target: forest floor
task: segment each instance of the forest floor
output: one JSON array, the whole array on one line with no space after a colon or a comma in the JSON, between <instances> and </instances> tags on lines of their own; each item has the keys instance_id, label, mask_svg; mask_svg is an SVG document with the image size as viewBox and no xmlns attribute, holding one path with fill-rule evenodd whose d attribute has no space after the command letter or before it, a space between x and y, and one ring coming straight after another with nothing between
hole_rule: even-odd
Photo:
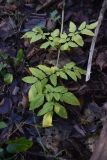
<instances>
[{"instance_id":1,"label":"forest floor","mask_svg":"<svg viewBox=\"0 0 107 160\"><path fill-rule=\"evenodd\" d=\"M95 140L99 138L98 137L102 128L102 121L106 114L107 102L107 30L107 13L105 14L99 33L94 53L92 68L91 78L86 84L85 77L77 82L70 81L66 84L71 91L77 96L81 103L80 107L68 107L69 115L67 120L55 117L54 122L54 126L49 128L43 128L40 126L41 118L36 116L33 112L29 111L28 92L30 86L26 84L21 80L27 73L28 66L34 67L40 64L45 64L51 66L55 65L58 52L54 51L41 50L38 43L29 44L29 41L21 38L25 32L30 31L34 26L39 26L48 31L52 31L56 28L60 28L61 24L62 0L17 0L19 1L11 0L0 0L0 120L6 123L6 127L0 128L0 147L4 149L4 153L2 156L0 150L1 160L39 160L89 160L93 152ZM69 23L71 20L78 25L85 21L89 23L97 21L103 0L66 0L64 22L64 30L67 30ZM71 50L65 53L60 55L60 63L63 65L73 60L80 67L86 70L92 38L85 37L85 44L83 48L79 47ZM33 146L27 151L23 153L8 154L5 149L8 141L16 138L17 137L26 137L33 141ZM22 49L24 57L20 64L15 65L17 54L20 49ZM8 85L4 82L4 74L9 73L13 78L12 83ZM2 61L6 65L5 70L1 69L2 65ZM54 17L59 16L58 20Z\"/></svg>"}]
</instances>

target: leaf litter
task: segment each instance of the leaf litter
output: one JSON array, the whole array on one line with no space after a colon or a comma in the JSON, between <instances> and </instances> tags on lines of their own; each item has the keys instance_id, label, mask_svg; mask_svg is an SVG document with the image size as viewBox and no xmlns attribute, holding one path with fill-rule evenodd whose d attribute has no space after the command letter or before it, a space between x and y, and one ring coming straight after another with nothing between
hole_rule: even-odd
<instances>
[{"instance_id":1,"label":"leaf litter","mask_svg":"<svg viewBox=\"0 0 107 160\"><path fill-rule=\"evenodd\" d=\"M41 118L38 117L28 110L28 97L27 93L30 85L23 84L22 79L23 75L27 75L27 66L33 67L41 63L44 63L50 66L55 64L55 60L57 56L57 51L45 51L39 49L39 43L35 45L36 44L29 45L29 42L21 40L23 33L30 30L36 26L41 26L45 29L50 30L56 27L60 27L60 18L53 22L51 15L52 11L57 10L58 15L61 16L61 7L62 1L57 1L39 0L36 2L31 0L29 1L19 1L18 3L15 1L0 1L0 2L1 8L0 15L0 53L9 55L7 64L8 68L8 72L12 73L14 78L12 84L6 85L1 77L0 82L0 122L3 122L2 127L4 123L7 126L0 129L0 140L2 148L4 149L8 141L9 140L13 140L19 137L25 137L28 139L33 141L33 145L30 150L26 151L26 155L23 154L24 159L47 159L76 160L86 160L90 159L93 149L96 138L94 137L98 137L102 127L102 120L106 115L106 107L107 89L107 81L106 48L105 46L107 41L107 38L104 33L106 33L106 25L103 23L106 22L106 15L105 15L101 30L99 34L99 38L97 42L93 64L92 78L86 85L83 80L76 82L70 82L66 85L73 90L78 96L81 104L80 108L76 107L72 107L66 106L69 111L69 118L65 120L56 117L54 122L54 126L50 128L44 129L39 126ZM98 17L99 11L101 7L101 1L92 0L89 2L84 2L84 0L78 1L80 0L67 0L67 5L65 11L64 30L67 30L68 26L70 20L73 20L78 26L82 21L90 22L95 21ZM61 60L60 65L62 66L70 61L74 61L81 66L85 68L87 63L90 43L91 40L86 38L86 44L83 49L78 48L61 55ZM18 66L14 67L11 57L16 57L17 53L20 48L24 48L24 59L22 63ZM5 159L12 155L9 155L7 151L4 155ZM20 158L20 154L16 156L19 156L16 158ZM71 88L72 84L75 87ZM45 155L44 149L47 153ZM65 83L64 81L61 83Z\"/></svg>"}]
</instances>

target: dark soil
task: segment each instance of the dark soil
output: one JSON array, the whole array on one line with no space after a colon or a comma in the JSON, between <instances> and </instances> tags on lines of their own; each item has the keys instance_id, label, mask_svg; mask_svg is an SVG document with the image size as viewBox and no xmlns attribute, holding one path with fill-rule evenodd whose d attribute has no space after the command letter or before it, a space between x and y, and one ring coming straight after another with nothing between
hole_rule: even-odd
<instances>
[{"instance_id":1,"label":"dark soil","mask_svg":"<svg viewBox=\"0 0 107 160\"><path fill-rule=\"evenodd\" d=\"M9 86L4 83L2 77L0 80L0 120L5 121L8 127L0 130L0 145L5 148L7 140L14 139L17 137L26 137L33 140L33 147L25 153L20 153L13 155L9 155L5 152L5 159L9 159L26 160L89 160L92 154L94 143L100 133L102 126L102 120L106 115L105 111L107 103L107 45L106 47L107 39L107 12L105 15L99 34L94 54L91 77L91 79L87 84L85 81L85 77L76 83L71 81L66 84L77 96L81 103L81 107L68 107L69 117L66 121L58 117L54 117L54 127L43 129L41 126L41 119L28 109L29 106L27 93L28 93L29 86L22 81L22 77L28 74L28 67L30 66L34 67L39 64L42 63L49 65L54 65L57 57L57 52L53 51L39 50L39 43L29 44L28 40L21 39L22 35L36 26L42 26L46 31L50 31L60 27L60 19L56 22L50 18L50 14L56 9L61 17L62 1L60 0L50 0L50 4L48 0L18 0L20 1L10 0L0 0L0 53L8 55L6 59L7 67L8 72L12 73L14 78L12 83ZM102 0L66 0L64 28L67 32L68 25L70 20L74 21L78 25L85 20L88 24L97 20L102 4ZM87 65L89 51L92 39L90 38L85 38L85 46L82 48L78 48L61 55L60 59L60 63L65 64L70 61L74 61L83 68L86 69ZM20 47L24 50L24 58L22 63L18 66L14 67L14 60Z\"/></svg>"}]
</instances>

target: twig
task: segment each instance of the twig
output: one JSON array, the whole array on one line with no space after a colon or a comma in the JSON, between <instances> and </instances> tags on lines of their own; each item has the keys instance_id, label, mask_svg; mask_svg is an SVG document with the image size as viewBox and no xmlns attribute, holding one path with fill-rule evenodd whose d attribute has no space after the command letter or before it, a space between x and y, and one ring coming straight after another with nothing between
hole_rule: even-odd
<instances>
[{"instance_id":1,"label":"twig","mask_svg":"<svg viewBox=\"0 0 107 160\"><path fill-rule=\"evenodd\" d=\"M102 6L99 16L98 20L98 24L95 30L95 35L92 40L90 51L89 56L87 68L86 78L86 82L90 80L91 68L92 64L92 60L94 52L95 46L99 32L99 30L103 20L104 14L107 8L107 0L104 0Z\"/></svg>"},{"instance_id":2,"label":"twig","mask_svg":"<svg viewBox=\"0 0 107 160\"><path fill-rule=\"evenodd\" d=\"M63 32L64 20L65 7L65 0L63 0L63 7L62 12L61 25L61 35ZM58 67L59 60L60 54L60 50L59 48L58 53L56 65Z\"/></svg>"},{"instance_id":3,"label":"twig","mask_svg":"<svg viewBox=\"0 0 107 160\"><path fill-rule=\"evenodd\" d=\"M22 122L17 125L16 123L16 127L14 131L13 129L13 133L12 131L8 136L8 140L9 138L10 137L19 130L20 132L20 129L24 126L25 122L25 121Z\"/></svg>"},{"instance_id":4,"label":"twig","mask_svg":"<svg viewBox=\"0 0 107 160\"><path fill-rule=\"evenodd\" d=\"M57 1L59 0L47 0L49 1L45 1L47 2L45 3L41 6L36 9L36 12L38 12L44 9L46 9L51 5Z\"/></svg>"},{"instance_id":5,"label":"twig","mask_svg":"<svg viewBox=\"0 0 107 160\"><path fill-rule=\"evenodd\" d=\"M42 142L42 138L40 134L39 130L36 124L36 120L34 112L33 114L33 118L35 126L35 128L39 137L39 142L41 146L44 151L45 154L46 150L46 149L43 143Z\"/></svg>"}]
</instances>

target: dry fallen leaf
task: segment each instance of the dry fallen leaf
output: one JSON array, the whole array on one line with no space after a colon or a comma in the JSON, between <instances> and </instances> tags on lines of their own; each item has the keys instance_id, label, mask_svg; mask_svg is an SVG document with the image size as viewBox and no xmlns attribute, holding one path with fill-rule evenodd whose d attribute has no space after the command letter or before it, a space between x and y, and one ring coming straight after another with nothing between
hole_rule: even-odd
<instances>
[{"instance_id":1,"label":"dry fallen leaf","mask_svg":"<svg viewBox=\"0 0 107 160\"><path fill-rule=\"evenodd\" d=\"M9 37L10 37L15 33L14 30L16 27L15 23L11 17L7 17L9 18L6 18L0 22L0 38L2 38L4 40L8 38Z\"/></svg>"},{"instance_id":2,"label":"dry fallen leaf","mask_svg":"<svg viewBox=\"0 0 107 160\"><path fill-rule=\"evenodd\" d=\"M102 69L107 67L107 50L106 50L103 52L99 53L95 63L96 63L96 66L97 64L100 68L102 71Z\"/></svg>"}]
</instances>

